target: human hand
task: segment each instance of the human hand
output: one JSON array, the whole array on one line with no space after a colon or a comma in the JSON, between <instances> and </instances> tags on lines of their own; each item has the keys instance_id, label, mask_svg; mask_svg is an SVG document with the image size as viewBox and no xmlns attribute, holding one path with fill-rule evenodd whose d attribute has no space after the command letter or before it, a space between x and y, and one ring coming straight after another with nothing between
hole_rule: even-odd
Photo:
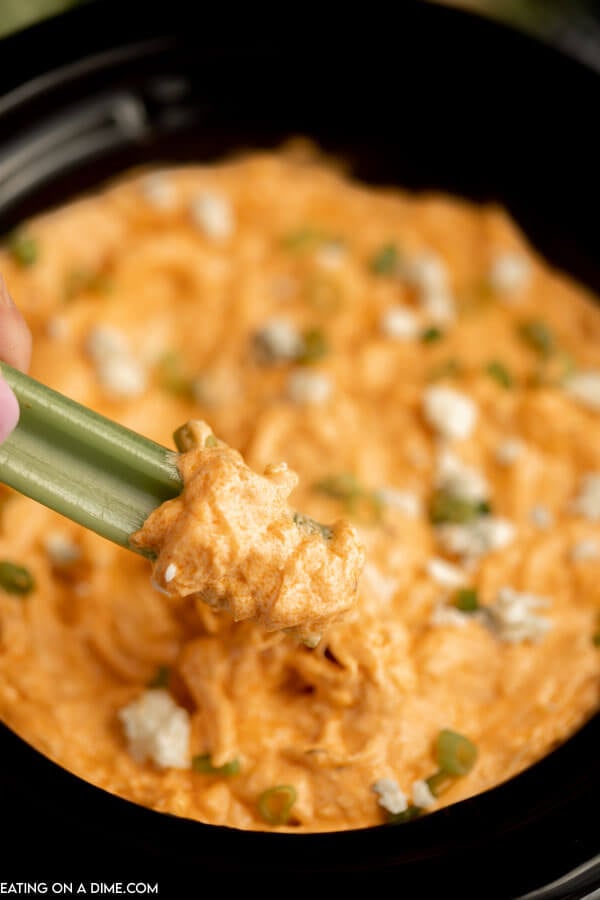
<instances>
[{"instance_id":1,"label":"human hand","mask_svg":"<svg viewBox=\"0 0 600 900\"><path fill-rule=\"evenodd\" d=\"M24 371L28 370L31 354L31 334L22 316L12 300L2 276L0 274L0 359ZM0 443L8 436L17 424L19 417L19 409L17 400L8 385L0 375Z\"/></svg>"}]
</instances>

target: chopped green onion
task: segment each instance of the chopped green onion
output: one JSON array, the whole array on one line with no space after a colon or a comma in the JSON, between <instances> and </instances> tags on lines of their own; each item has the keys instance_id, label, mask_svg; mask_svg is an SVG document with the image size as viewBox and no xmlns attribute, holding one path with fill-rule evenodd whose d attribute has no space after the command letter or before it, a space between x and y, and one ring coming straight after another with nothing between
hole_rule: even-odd
<instances>
[{"instance_id":1,"label":"chopped green onion","mask_svg":"<svg viewBox=\"0 0 600 900\"><path fill-rule=\"evenodd\" d=\"M477 758L477 750L474 744L465 737L455 732L448 730L444 730L439 733L437 741L437 754L439 769L426 779L426 783L434 797L439 797L454 781L456 777L466 775L473 767ZM409 821L419 816L425 811L421 808L411 804L401 813L388 815L388 823L395 824Z\"/></svg>"},{"instance_id":2,"label":"chopped green onion","mask_svg":"<svg viewBox=\"0 0 600 900\"><path fill-rule=\"evenodd\" d=\"M237 775L241 770L240 760L236 758L218 767L213 766L210 753L201 755L195 755L192 759L192 767L194 771L203 774L218 775L226 777Z\"/></svg>"},{"instance_id":3,"label":"chopped green onion","mask_svg":"<svg viewBox=\"0 0 600 900\"><path fill-rule=\"evenodd\" d=\"M300 643L307 647L309 649L315 649L319 644L321 640L322 635L318 632L314 632L307 634L303 635L300 639ZM293 629L283 629L286 631L293 631Z\"/></svg>"},{"instance_id":4,"label":"chopped green onion","mask_svg":"<svg viewBox=\"0 0 600 900\"><path fill-rule=\"evenodd\" d=\"M576 364L574 358L569 354L565 352L557 352L550 358L541 361L537 369L529 378L529 384L534 387L549 386L561 386L568 377L573 374L576 368Z\"/></svg>"},{"instance_id":5,"label":"chopped green onion","mask_svg":"<svg viewBox=\"0 0 600 900\"><path fill-rule=\"evenodd\" d=\"M152 679L148 682L147 687L150 688L167 688L169 684L170 674L170 670L168 666L160 665Z\"/></svg>"},{"instance_id":6,"label":"chopped green onion","mask_svg":"<svg viewBox=\"0 0 600 900\"><path fill-rule=\"evenodd\" d=\"M460 362L454 358L449 358L435 366L428 372L428 380L435 381L445 378L461 376L463 370Z\"/></svg>"},{"instance_id":7,"label":"chopped green onion","mask_svg":"<svg viewBox=\"0 0 600 900\"><path fill-rule=\"evenodd\" d=\"M365 490L360 484L356 476L350 473L342 473L338 475L330 476L316 483L314 489L328 496L341 501L349 515L359 515L362 509L365 519L373 523L380 522L383 504L377 493Z\"/></svg>"},{"instance_id":8,"label":"chopped green onion","mask_svg":"<svg viewBox=\"0 0 600 900\"><path fill-rule=\"evenodd\" d=\"M380 275L389 275L393 274L397 271L400 260L398 250L394 244L387 244L380 249L373 257L370 262L370 268L373 273Z\"/></svg>"},{"instance_id":9,"label":"chopped green onion","mask_svg":"<svg viewBox=\"0 0 600 900\"><path fill-rule=\"evenodd\" d=\"M64 298L67 302L72 300L80 293L84 291L89 291L95 293L107 293L112 289L113 284L109 277L101 272L93 272L83 269L73 269L66 277L64 292Z\"/></svg>"},{"instance_id":10,"label":"chopped green onion","mask_svg":"<svg viewBox=\"0 0 600 900\"><path fill-rule=\"evenodd\" d=\"M449 775L462 776L471 771L477 759L478 752L476 747L467 737L448 729L444 729L439 733L437 741L437 761L441 770Z\"/></svg>"},{"instance_id":11,"label":"chopped green onion","mask_svg":"<svg viewBox=\"0 0 600 900\"><path fill-rule=\"evenodd\" d=\"M454 777L447 772L440 769L427 778L426 782L430 790L435 797L439 797L454 781Z\"/></svg>"},{"instance_id":12,"label":"chopped green onion","mask_svg":"<svg viewBox=\"0 0 600 900\"><path fill-rule=\"evenodd\" d=\"M457 777L465 775L473 768L477 758L477 749L474 744L461 734L448 730L444 730L439 733L437 741L437 756L439 769L426 779L426 783L434 797L438 797L449 788ZM403 812L396 814L388 814L388 824L396 824L409 821L421 815L425 811L420 807L411 804Z\"/></svg>"},{"instance_id":13,"label":"chopped green onion","mask_svg":"<svg viewBox=\"0 0 600 900\"><path fill-rule=\"evenodd\" d=\"M424 330L421 334L421 341L424 343L433 343L443 338L444 332L440 329L434 326L432 326Z\"/></svg>"},{"instance_id":14,"label":"chopped green onion","mask_svg":"<svg viewBox=\"0 0 600 900\"><path fill-rule=\"evenodd\" d=\"M493 360L488 363L486 367L486 373L491 377L498 382L499 385L507 389L514 387L514 378L510 372L503 363L497 360Z\"/></svg>"},{"instance_id":15,"label":"chopped green onion","mask_svg":"<svg viewBox=\"0 0 600 900\"><path fill-rule=\"evenodd\" d=\"M477 590L474 588L459 588L455 594L454 605L460 610L467 613L476 612L479 608L479 603Z\"/></svg>"},{"instance_id":16,"label":"chopped green onion","mask_svg":"<svg viewBox=\"0 0 600 900\"><path fill-rule=\"evenodd\" d=\"M190 398L193 394L193 380L185 373L182 359L180 355L174 351L169 351L159 359L157 368L159 384L161 388L177 396Z\"/></svg>"},{"instance_id":17,"label":"chopped green onion","mask_svg":"<svg viewBox=\"0 0 600 900\"><path fill-rule=\"evenodd\" d=\"M322 330L315 328L307 330L303 335L302 344L302 349L298 356L296 361L301 364L311 364L318 361L328 354L329 348L327 340Z\"/></svg>"},{"instance_id":18,"label":"chopped green onion","mask_svg":"<svg viewBox=\"0 0 600 900\"><path fill-rule=\"evenodd\" d=\"M38 243L33 237L23 230L17 230L7 237L7 248L11 256L16 263L23 267L30 267L37 261L39 254Z\"/></svg>"},{"instance_id":19,"label":"chopped green onion","mask_svg":"<svg viewBox=\"0 0 600 900\"><path fill-rule=\"evenodd\" d=\"M546 323L542 320L530 320L519 323L518 334L523 342L540 355L546 357L552 354L556 348L556 342L553 334Z\"/></svg>"},{"instance_id":20,"label":"chopped green onion","mask_svg":"<svg viewBox=\"0 0 600 900\"><path fill-rule=\"evenodd\" d=\"M294 512L293 519L298 528L308 534L320 534L324 539L328 540L332 538L333 532L331 528L299 512Z\"/></svg>"},{"instance_id":21,"label":"chopped green onion","mask_svg":"<svg viewBox=\"0 0 600 900\"><path fill-rule=\"evenodd\" d=\"M297 793L294 786L284 784L275 786L263 792L258 799L258 810L265 821L274 826L282 825L286 824L289 820L292 808L297 798Z\"/></svg>"},{"instance_id":22,"label":"chopped green onion","mask_svg":"<svg viewBox=\"0 0 600 900\"><path fill-rule=\"evenodd\" d=\"M21 596L25 596L35 589L35 580L30 571L26 568L12 563L8 561L0 561L0 588L8 593Z\"/></svg>"},{"instance_id":23,"label":"chopped green onion","mask_svg":"<svg viewBox=\"0 0 600 900\"><path fill-rule=\"evenodd\" d=\"M197 437L194 428L190 427L189 423L186 423L179 427L173 434L173 438L175 445L180 453L183 453L198 447Z\"/></svg>"},{"instance_id":24,"label":"chopped green onion","mask_svg":"<svg viewBox=\"0 0 600 900\"><path fill-rule=\"evenodd\" d=\"M287 249L298 250L312 249L317 245L323 242L327 239L324 233L310 226L304 226L294 231L283 237L283 244Z\"/></svg>"},{"instance_id":25,"label":"chopped green onion","mask_svg":"<svg viewBox=\"0 0 600 900\"><path fill-rule=\"evenodd\" d=\"M316 490L333 498L352 503L358 499L362 494L362 489L355 475L351 473L340 473L342 474L329 476L316 483L315 488Z\"/></svg>"},{"instance_id":26,"label":"chopped green onion","mask_svg":"<svg viewBox=\"0 0 600 900\"><path fill-rule=\"evenodd\" d=\"M559 384L563 384L564 380L573 374L576 368L576 364L575 360L571 354L564 352L560 352L556 358L559 371L555 376Z\"/></svg>"},{"instance_id":27,"label":"chopped green onion","mask_svg":"<svg viewBox=\"0 0 600 900\"><path fill-rule=\"evenodd\" d=\"M422 808L411 804L403 812L394 814L390 813L387 819L388 824L398 824L412 820L421 815L423 811Z\"/></svg>"},{"instance_id":28,"label":"chopped green onion","mask_svg":"<svg viewBox=\"0 0 600 900\"><path fill-rule=\"evenodd\" d=\"M435 490L430 503L429 513L430 521L435 525L450 523L457 524L465 524L475 520L482 516L490 514L491 508L488 502L460 497L443 488Z\"/></svg>"}]
</instances>

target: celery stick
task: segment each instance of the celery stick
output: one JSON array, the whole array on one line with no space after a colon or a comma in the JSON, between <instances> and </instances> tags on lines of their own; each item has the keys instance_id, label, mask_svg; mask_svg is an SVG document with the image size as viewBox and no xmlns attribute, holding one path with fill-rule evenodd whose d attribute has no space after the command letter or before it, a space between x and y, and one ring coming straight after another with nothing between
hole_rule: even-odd
<instances>
[{"instance_id":1,"label":"celery stick","mask_svg":"<svg viewBox=\"0 0 600 900\"><path fill-rule=\"evenodd\" d=\"M122 546L132 550L129 541L131 534L139 529L150 513L163 502L178 495L183 487L176 465L176 453L73 401L4 363L0 363L2 373L20 401L21 420L13 433L0 447L0 480L16 490Z\"/></svg>"}]
</instances>

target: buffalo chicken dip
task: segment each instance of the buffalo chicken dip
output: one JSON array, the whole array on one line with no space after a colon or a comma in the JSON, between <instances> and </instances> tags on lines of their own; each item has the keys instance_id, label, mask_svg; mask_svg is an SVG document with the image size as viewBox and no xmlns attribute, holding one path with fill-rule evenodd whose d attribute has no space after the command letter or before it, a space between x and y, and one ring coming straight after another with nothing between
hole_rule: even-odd
<instances>
[{"instance_id":1,"label":"buffalo chicken dip","mask_svg":"<svg viewBox=\"0 0 600 900\"><path fill-rule=\"evenodd\" d=\"M329 164L281 151L210 165L142 172L21 225L0 250L0 267L34 334L33 376L166 446L182 423L193 420L197 442L179 457L185 492L153 513L132 540L158 554L152 579L150 563L4 488L0 496L0 715L5 723L50 758L95 785L156 810L234 828L313 832L351 829L420 816L499 784L542 757L577 730L598 708L600 659L600 312L586 291L540 259L502 210L444 196L377 189L352 181ZM257 503L238 515L240 498Z\"/></svg>"}]
</instances>

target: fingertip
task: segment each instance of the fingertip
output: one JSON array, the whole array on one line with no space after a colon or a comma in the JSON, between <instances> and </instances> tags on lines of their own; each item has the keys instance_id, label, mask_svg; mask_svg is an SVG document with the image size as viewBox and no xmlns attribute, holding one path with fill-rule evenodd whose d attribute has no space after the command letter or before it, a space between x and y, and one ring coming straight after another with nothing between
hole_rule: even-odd
<instances>
[{"instance_id":1,"label":"fingertip","mask_svg":"<svg viewBox=\"0 0 600 900\"><path fill-rule=\"evenodd\" d=\"M6 439L16 426L18 422L20 412L18 402L13 392L4 379L0 375L0 443Z\"/></svg>"}]
</instances>

